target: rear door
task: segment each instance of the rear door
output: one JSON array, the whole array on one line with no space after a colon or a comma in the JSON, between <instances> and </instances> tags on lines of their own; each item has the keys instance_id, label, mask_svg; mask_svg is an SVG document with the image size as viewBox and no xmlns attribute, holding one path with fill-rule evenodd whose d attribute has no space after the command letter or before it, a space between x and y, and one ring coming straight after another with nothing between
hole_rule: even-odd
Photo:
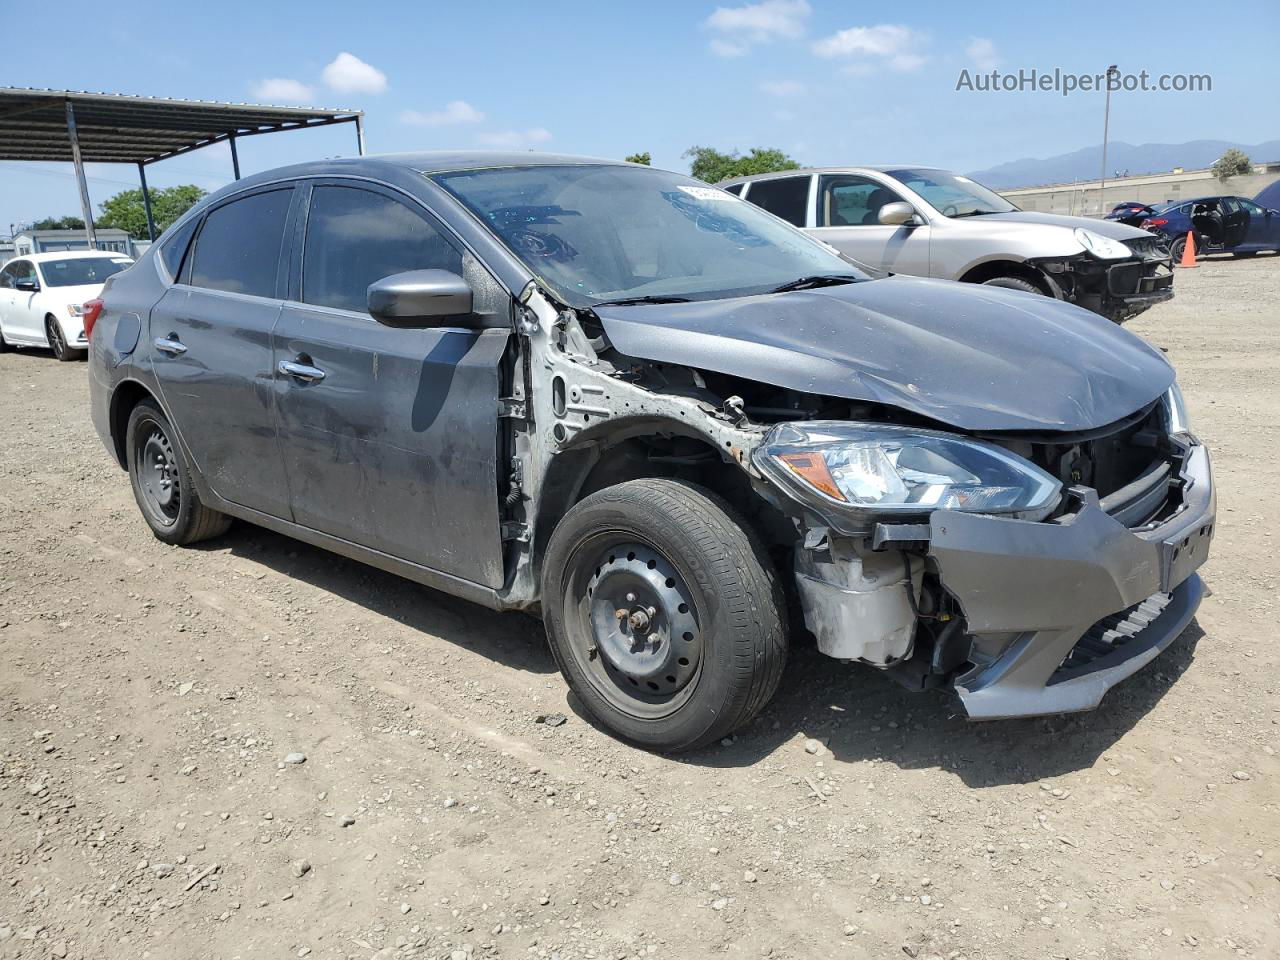
<instances>
[{"instance_id":1,"label":"rear door","mask_svg":"<svg viewBox=\"0 0 1280 960\"><path fill-rule=\"evenodd\" d=\"M496 314L509 324L510 298L423 208L398 193L363 183L337 179L313 181L305 220L299 220L291 293L275 332L276 395L294 519L309 528L476 583L497 588L503 581L498 503L498 406L500 365L510 329L400 329L378 324L366 310L366 290L376 280L407 270L437 268L464 275L473 286L477 312Z\"/></svg>"},{"instance_id":2,"label":"rear door","mask_svg":"<svg viewBox=\"0 0 1280 960\"><path fill-rule=\"evenodd\" d=\"M810 225L810 199L812 174L772 178L751 182L746 194L746 199L769 212L795 226L803 228Z\"/></svg>"},{"instance_id":3,"label":"rear door","mask_svg":"<svg viewBox=\"0 0 1280 960\"><path fill-rule=\"evenodd\" d=\"M853 259L883 270L920 276L930 276L930 227L927 223L919 225L882 225L878 218L879 211L886 204L905 200L900 194L882 182L863 175L847 174L824 174L819 177L816 202L816 228L811 233Z\"/></svg>"},{"instance_id":4,"label":"rear door","mask_svg":"<svg viewBox=\"0 0 1280 960\"><path fill-rule=\"evenodd\" d=\"M281 292L287 276L286 226L295 189L275 185L240 195L208 211L183 262L179 277L150 312L150 359L176 428L201 473L215 493L229 501L282 519L290 517L283 461L277 441L274 407L271 334L281 310Z\"/></svg>"}]
</instances>

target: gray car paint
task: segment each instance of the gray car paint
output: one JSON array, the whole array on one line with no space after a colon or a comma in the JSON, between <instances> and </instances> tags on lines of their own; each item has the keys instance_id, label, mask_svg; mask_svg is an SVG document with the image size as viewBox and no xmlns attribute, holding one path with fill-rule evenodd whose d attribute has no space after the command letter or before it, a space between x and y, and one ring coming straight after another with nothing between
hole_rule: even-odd
<instances>
[{"instance_id":1,"label":"gray car paint","mask_svg":"<svg viewBox=\"0 0 1280 960\"><path fill-rule=\"evenodd\" d=\"M1146 342L1086 310L1056 300L1015 291L896 276L890 278L758 297L657 305L601 306L596 310L613 345L625 354L655 361L684 364L744 376L793 390L889 404L961 429L975 431L1088 430L1113 423L1159 398L1174 381L1172 366Z\"/></svg>"}]
</instances>

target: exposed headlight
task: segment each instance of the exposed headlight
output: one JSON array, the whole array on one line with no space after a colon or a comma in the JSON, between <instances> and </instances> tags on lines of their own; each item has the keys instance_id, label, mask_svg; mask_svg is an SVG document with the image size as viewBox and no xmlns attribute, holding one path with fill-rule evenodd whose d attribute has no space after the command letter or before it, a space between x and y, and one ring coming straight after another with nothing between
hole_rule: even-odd
<instances>
[{"instance_id":1,"label":"exposed headlight","mask_svg":"<svg viewBox=\"0 0 1280 960\"><path fill-rule=\"evenodd\" d=\"M1133 256L1132 251L1122 243L1089 230L1082 228L1076 228L1073 232L1076 239L1088 252L1101 259L1121 259Z\"/></svg>"},{"instance_id":2,"label":"exposed headlight","mask_svg":"<svg viewBox=\"0 0 1280 960\"><path fill-rule=\"evenodd\" d=\"M67 310L70 316L74 317L78 317L82 316L84 312L82 304L67 304Z\"/></svg>"},{"instance_id":3,"label":"exposed headlight","mask_svg":"<svg viewBox=\"0 0 1280 960\"><path fill-rule=\"evenodd\" d=\"M1028 461L993 445L944 433L888 425L821 421L778 424L752 457L762 471L803 502L861 512L919 514L938 509L1001 514L1046 515L1058 501L1061 485L1057 479Z\"/></svg>"},{"instance_id":4,"label":"exposed headlight","mask_svg":"<svg viewBox=\"0 0 1280 960\"><path fill-rule=\"evenodd\" d=\"M1181 391L1176 381L1164 396L1161 403L1164 420L1167 431L1170 435L1190 434L1189 420Z\"/></svg>"}]
</instances>

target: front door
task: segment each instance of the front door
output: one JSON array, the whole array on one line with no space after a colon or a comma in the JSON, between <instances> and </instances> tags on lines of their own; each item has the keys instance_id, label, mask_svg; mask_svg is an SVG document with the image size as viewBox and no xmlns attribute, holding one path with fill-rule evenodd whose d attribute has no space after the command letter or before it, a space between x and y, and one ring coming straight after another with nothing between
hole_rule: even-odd
<instances>
[{"instance_id":1,"label":"front door","mask_svg":"<svg viewBox=\"0 0 1280 960\"><path fill-rule=\"evenodd\" d=\"M17 342L45 345L46 340L42 315L36 304L39 280L34 262L27 260L21 260L9 265L13 268L12 281L14 286L5 308L4 324L9 336ZM22 290L17 288L19 284L31 285L30 289Z\"/></svg>"},{"instance_id":2,"label":"front door","mask_svg":"<svg viewBox=\"0 0 1280 960\"><path fill-rule=\"evenodd\" d=\"M366 292L370 283L405 270L435 268L462 274L472 283L478 310L509 311L509 299L468 253L464 255L425 211L391 191L334 181L315 182L295 264L293 288L274 335L275 389L294 520L300 525L473 582L497 588L503 581L498 503L498 409L500 364L510 335L507 329L476 330L459 328L405 329L379 325L366 310Z\"/></svg>"},{"instance_id":3,"label":"front door","mask_svg":"<svg viewBox=\"0 0 1280 960\"><path fill-rule=\"evenodd\" d=\"M1238 203L1249 218L1247 233L1243 244L1246 248L1255 250L1276 248L1280 243L1280 217L1247 199L1239 198Z\"/></svg>"},{"instance_id":4,"label":"front door","mask_svg":"<svg viewBox=\"0 0 1280 960\"><path fill-rule=\"evenodd\" d=\"M1249 216L1248 212L1235 197L1225 197L1220 199L1220 207L1223 213L1224 235L1223 246L1229 249L1246 244L1249 230Z\"/></svg>"},{"instance_id":5,"label":"front door","mask_svg":"<svg viewBox=\"0 0 1280 960\"><path fill-rule=\"evenodd\" d=\"M849 174L832 174L819 177L817 196L817 227L810 232L849 257L882 270L919 276L930 276L929 242L931 229L927 223L916 225L884 225L879 222L879 211L886 204L904 200L902 196L884 184L865 176Z\"/></svg>"},{"instance_id":6,"label":"front door","mask_svg":"<svg viewBox=\"0 0 1280 960\"><path fill-rule=\"evenodd\" d=\"M217 495L231 502L283 519L290 515L283 463L277 441L274 409L271 334L281 310L280 284L287 276L286 224L295 190L275 187L243 195L212 209L205 218L182 265L181 275L151 311L149 354L164 399L177 430L202 476Z\"/></svg>"}]
</instances>

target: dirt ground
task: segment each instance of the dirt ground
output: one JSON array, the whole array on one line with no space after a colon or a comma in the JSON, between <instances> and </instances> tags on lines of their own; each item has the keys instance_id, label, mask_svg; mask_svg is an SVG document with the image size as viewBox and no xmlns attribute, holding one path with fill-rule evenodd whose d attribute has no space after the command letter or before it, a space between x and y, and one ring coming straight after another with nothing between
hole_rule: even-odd
<instances>
[{"instance_id":1,"label":"dirt ground","mask_svg":"<svg viewBox=\"0 0 1280 960\"><path fill-rule=\"evenodd\" d=\"M0 958L201 958L768 957L1071 958L1280 957L1280 651L1276 642L1280 465L1280 257L1211 260L1178 276L1176 298L1130 324L1178 364L1195 429L1214 448L1220 524L1206 579L1213 592L1181 640L1087 716L971 725L943 694L909 695L870 669L834 664L800 643L775 702L731 743L672 760L625 747L588 723L569 699L535 620L492 613L245 524L200 549L172 549L153 539L137 512L126 476L109 461L87 419L86 369L32 350L0 357Z\"/></svg>"}]
</instances>

